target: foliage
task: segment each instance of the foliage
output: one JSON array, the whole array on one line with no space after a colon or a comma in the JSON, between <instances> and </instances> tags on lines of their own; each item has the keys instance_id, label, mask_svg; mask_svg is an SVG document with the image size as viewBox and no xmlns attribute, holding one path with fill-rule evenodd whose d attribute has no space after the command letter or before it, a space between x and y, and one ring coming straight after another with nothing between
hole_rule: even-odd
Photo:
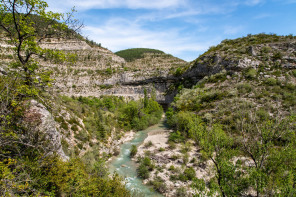
<instances>
[{"instance_id":1,"label":"foliage","mask_svg":"<svg viewBox=\"0 0 296 197\"><path fill-rule=\"evenodd\" d=\"M62 96L61 101L70 111L74 112L77 116L82 118L85 125L86 129L91 135L99 140L103 140L111 135L112 128L122 129L127 130L133 129L138 130L144 129L151 125L156 124L160 120L162 113L162 108L156 101L151 98L146 98L146 107L144 107L144 101L132 101L126 102L123 97L109 96L101 96L100 98L90 97L73 97L73 98Z\"/></svg>"},{"instance_id":2,"label":"foliage","mask_svg":"<svg viewBox=\"0 0 296 197\"><path fill-rule=\"evenodd\" d=\"M150 181L149 184L152 185L155 190L161 192L161 193L165 193L167 189L167 187L164 180L161 178L157 176L154 180Z\"/></svg>"},{"instance_id":3,"label":"foliage","mask_svg":"<svg viewBox=\"0 0 296 197\"><path fill-rule=\"evenodd\" d=\"M39 45L44 39L52 37L62 38L76 33L72 29L75 25L71 13L67 15L47 11L47 3L39 0L0 1L0 29L9 39L9 44L14 46L14 56L13 60L3 75L0 75L0 145L0 196L128 196L130 195L122 183L121 179L115 175L110 179L102 167L106 164L99 159L92 169L87 166L78 158L73 158L68 161L62 161L59 157L55 155L56 147L51 146L44 133L37 128L40 117L36 114L28 114L30 100L34 98L46 106L50 105L42 97L46 89L50 84L51 80L49 76L50 72L42 72L35 57L54 57L60 61L68 60L63 53L42 49ZM71 128L76 131L78 130L79 121L72 119L69 123L74 124ZM64 128L68 130L68 125L62 117L55 118L62 123ZM76 57L70 56L71 61ZM83 135L81 139L86 139Z\"/></svg>"},{"instance_id":4,"label":"foliage","mask_svg":"<svg viewBox=\"0 0 296 197\"><path fill-rule=\"evenodd\" d=\"M145 179L149 178L150 172L151 171L154 169L154 165L149 157L145 156L147 157L145 157L140 160L140 164L138 168L137 169L138 176L144 179Z\"/></svg>"},{"instance_id":5,"label":"foliage","mask_svg":"<svg viewBox=\"0 0 296 197\"><path fill-rule=\"evenodd\" d=\"M132 145L130 153L130 156L133 157L137 154L137 149L136 145Z\"/></svg>"},{"instance_id":6,"label":"foliage","mask_svg":"<svg viewBox=\"0 0 296 197\"><path fill-rule=\"evenodd\" d=\"M262 50L268 57L263 63L264 55L260 56L262 63L259 67L245 68L239 71L235 69L218 73L204 78L195 86L190 89L182 88L175 98L170 108L166 111L167 122L174 131L170 135L169 139L170 143L184 143L190 139L194 141L201 154L200 162L212 161L215 176L208 182L193 178L192 188L196 189L196 196L245 196L250 195L250 191L255 191L257 196L286 196L293 195L295 182L294 176L295 160L295 111L296 107L295 80L294 71L289 71L282 67L285 61L284 50L274 52L272 47ZM285 41L296 38L261 34L235 40L226 40L199 58L194 64L211 63L211 58L218 54L226 61L235 61L248 56L248 48L252 44L268 43L272 40L276 42ZM178 175L171 175L172 180L187 180L185 173ZM258 58L253 53L253 58Z\"/></svg>"},{"instance_id":7,"label":"foliage","mask_svg":"<svg viewBox=\"0 0 296 197\"><path fill-rule=\"evenodd\" d=\"M115 54L123 58L128 62L131 62L137 59L143 58L145 53L149 53L164 54L164 52L159 50L154 49L142 48L136 48L132 49L128 49L116 52Z\"/></svg>"},{"instance_id":8,"label":"foliage","mask_svg":"<svg viewBox=\"0 0 296 197\"><path fill-rule=\"evenodd\" d=\"M121 183L121 179L116 175L111 178L105 177L104 178L95 174L89 176L85 166L81 161L82 160L76 158L66 162L59 160L56 156L47 157L43 160L34 160L26 158L20 158L17 160L5 160L0 163L0 179L1 177L0 187L1 195L6 196L14 195L15 196L54 196L62 194L68 196L129 196L129 192L124 187Z\"/></svg>"}]
</instances>

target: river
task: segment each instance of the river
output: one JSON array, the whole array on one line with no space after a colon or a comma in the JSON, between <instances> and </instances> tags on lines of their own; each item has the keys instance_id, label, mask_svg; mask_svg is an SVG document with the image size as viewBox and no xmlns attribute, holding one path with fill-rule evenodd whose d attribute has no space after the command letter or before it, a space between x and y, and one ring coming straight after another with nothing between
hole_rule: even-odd
<instances>
[{"instance_id":1,"label":"river","mask_svg":"<svg viewBox=\"0 0 296 197\"><path fill-rule=\"evenodd\" d=\"M109 169L111 173L117 172L115 173L117 173L125 179L127 189L128 189L139 194L139 196L152 197L162 197L164 196L155 191L150 187L142 183L142 179L137 177L137 173L136 171L137 167L136 162L132 161L130 157L130 150L132 145L134 145L138 146L143 143L143 142L148 135L148 133L157 130L162 130L166 128L166 127L163 120L158 124L150 127L145 130L137 132L132 140L121 145L120 148L120 154L114 159L113 159L109 165Z\"/></svg>"}]
</instances>

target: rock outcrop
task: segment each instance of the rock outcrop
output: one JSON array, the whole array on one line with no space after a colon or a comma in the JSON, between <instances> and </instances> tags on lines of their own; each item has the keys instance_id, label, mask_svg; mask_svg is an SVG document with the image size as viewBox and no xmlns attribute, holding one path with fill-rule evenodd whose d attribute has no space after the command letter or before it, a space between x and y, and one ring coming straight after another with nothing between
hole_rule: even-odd
<instances>
[{"instance_id":1,"label":"rock outcrop","mask_svg":"<svg viewBox=\"0 0 296 197\"><path fill-rule=\"evenodd\" d=\"M30 125L30 128L33 128L32 131L37 138L38 142L37 145L41 143L46 153L47 154L51 154L54 152L58 154L63 160L68 160L69 158L70 157L66 156L62 148L61 141L61 136L60 132L57 131L56 127L56 123L53 118L51 114L46 108L43 104L40 103L35 100L31 100L29 104L29 109L25 112L24 121L25 124Z\"/></svg>"}]
</instances>

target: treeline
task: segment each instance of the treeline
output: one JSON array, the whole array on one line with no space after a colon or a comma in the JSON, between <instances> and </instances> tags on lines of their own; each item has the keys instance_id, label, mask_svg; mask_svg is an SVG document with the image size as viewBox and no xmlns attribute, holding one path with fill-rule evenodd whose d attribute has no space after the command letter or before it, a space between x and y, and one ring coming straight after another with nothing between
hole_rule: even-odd
<instances>
[{"instance_id":1,"label":"treeline","mask_svg":"<svg viewBox=\"0 0 296 197\"><path fill-rule=\"evenodd\" d=\"M145 53L149 53L164 54L164 52L159 50L146 48L134 48L132 49L128 49L116 52L115 54L123 58L128 62L134 61L134 60L143 58Z\"/></svg>"}]
</instances>

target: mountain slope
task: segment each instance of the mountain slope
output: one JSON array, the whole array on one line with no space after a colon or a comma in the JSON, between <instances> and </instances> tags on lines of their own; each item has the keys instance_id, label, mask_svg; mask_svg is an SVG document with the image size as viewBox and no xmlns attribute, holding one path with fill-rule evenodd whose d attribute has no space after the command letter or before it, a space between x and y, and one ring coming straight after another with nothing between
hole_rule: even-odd
<instances>
[{"instance_id":1,"label":"mountain slope","mask_svg":"<svg viewBox=\"0 0 296 197\"><path fill-rule=\"evenodd\" d=\"M292 185L296 183L290 179L295 173L294 169L296 162L295 154L296 106L296 38L292 36L283 36L260 34L232 40L224 40L217 46L211 48L188 66L179 72L181 81L176 81L174 88L180 90L167 112L168 123L174 131L170 133L168 144L162 148L152 145L149 158L157 165L145 182L150 183L169 196L188 196L197 193L207 196L217 195L226 196L292 195L295 190Z\"/></svg>"}]
</instances>

